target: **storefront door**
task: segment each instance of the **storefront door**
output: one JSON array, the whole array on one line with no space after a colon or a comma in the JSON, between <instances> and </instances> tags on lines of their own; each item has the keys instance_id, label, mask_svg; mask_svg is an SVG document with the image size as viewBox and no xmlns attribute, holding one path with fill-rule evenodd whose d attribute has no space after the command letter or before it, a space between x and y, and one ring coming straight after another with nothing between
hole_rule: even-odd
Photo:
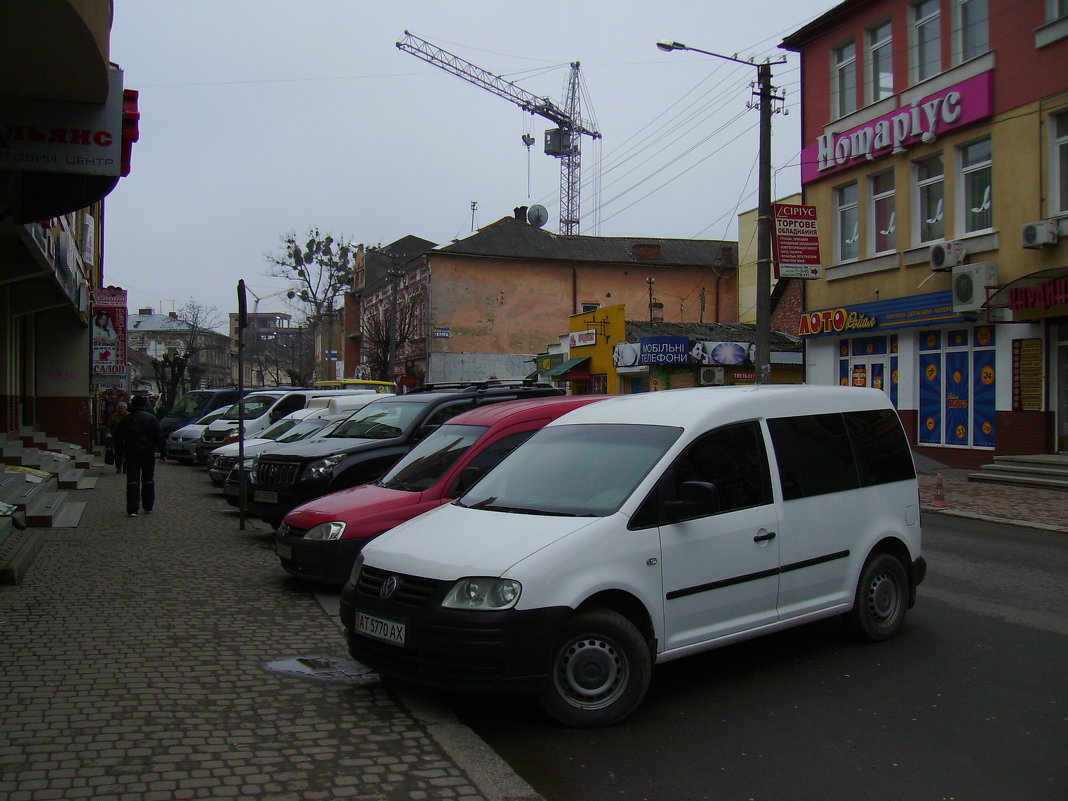
<instances>
[{"instance_id":1,"label":"storefront door","mask_svg":"<svg viewBox=\"0 0 1068 801\"><path fill-rule=\"evenodd\" d=\"M852 360L850 382L852 386L875 388L889 393L888 362L886 356L879 357L856 357Z\"/></svg>"},{"instance_id":2,"label":"storefront door","mask_svg":"<svg viewBox=\"0 0 1068 801\"><path fill-rule=\"evenodd\" d=\"M1054 329L1055 351L1054 356L1053 381L1055 417L1056 447L1058 453L1068 453L1068 324L1060 324Z\"/></svg>"}]
</instances>

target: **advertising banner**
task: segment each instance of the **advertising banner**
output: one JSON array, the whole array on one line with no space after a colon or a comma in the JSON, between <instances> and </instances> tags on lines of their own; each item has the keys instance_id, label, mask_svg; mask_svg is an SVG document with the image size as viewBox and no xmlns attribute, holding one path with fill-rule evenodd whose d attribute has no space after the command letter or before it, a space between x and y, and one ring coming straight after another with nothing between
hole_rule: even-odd
<instances>
[{"instance_id":1,"label":"advertising banner","mask_svg":"<svg viewBox=\"0 0 1068 801\"><path fill-rule=\"evenodd\" d=\"M822 267L820 257L816 206L775 203L773 207L774 226L773 231L773 241L775 257L775 277L782 278L818 279L822 277Z\"/></svg>"},{"instance_id":2,"label":"advertising banner","mask_svg":"<svg viewBox=\"0 0 1068 801\"><path fill-rule=\"evenodd\" d=\"M100 376L125 377L127 364L127 294L125 290L117 289L101 289L96 291L94 299L91 331L92 339L92 374Z\"/></svg>"}]
</instances>

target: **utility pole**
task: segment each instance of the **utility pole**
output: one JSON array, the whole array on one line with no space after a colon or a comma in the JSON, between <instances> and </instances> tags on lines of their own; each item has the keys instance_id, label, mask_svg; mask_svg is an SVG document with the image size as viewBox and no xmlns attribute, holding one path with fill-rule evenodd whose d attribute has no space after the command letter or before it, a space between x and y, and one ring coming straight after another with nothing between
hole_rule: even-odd
<instances>
[{"instance_id":1,"label":"utility pole","mask_svg":"<svg viewBox=\"0 0 1068 801\"><path fill-rule=\"evenodd\" d=\"M389 336L387 360L387 375L382 376L382 380L388 380L393 381L395 373L394 365L397 343L397 302L398 280L404 273L398 269L395 257L391 257L392 265L387 275L391 281L390 311L389 322Z\"/></svg>"},{"instance_id":2,"label":"utility pole","mask_svg":"<svg viewBox=\"0 0 1068 801\"><path fill-rule=\"evenodd\" d=\"M766 61L760 64L687 46L678 42L658 42L657 47L663 51L686 50L757 68L757 106L759 110L759 171L757 243L755 356L756 384L770 384L771 276L771 246L772 224L771 180L771 122L774 111L772 101L782 99L774 95L771 83L771 66L785 63L785 58L774 62Z\"/></svg>"}]
</instances>

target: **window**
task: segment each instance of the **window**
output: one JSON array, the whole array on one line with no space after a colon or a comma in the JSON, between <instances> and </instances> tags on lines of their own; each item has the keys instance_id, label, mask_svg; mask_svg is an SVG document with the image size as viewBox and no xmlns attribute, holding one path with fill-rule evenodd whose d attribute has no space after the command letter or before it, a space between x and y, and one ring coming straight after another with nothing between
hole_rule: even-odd
<instances>
[{"instance_id":1,"label":"window","mask_svg":"<svg viewBox=\"0 0 1068 801\"><path fill-rule=\"evenodd\" d=\"M852 182L835 190L838 261L843 262L857 259L859 252L859 228L858 187L856 182Z\"/></svg>"},{"instance_id":2,"label":"window","mask_svg":"<svg viewBox=\"0 0 1068 801\"><path fill-rule=\"evenodd\" d=\"M1053 151L1051 162L1052 166L1051 187L1052 213L1068 213L1068 110L1052 116L1051 124Z\"/></svg>"},{"instance_id":3,"label":"window","mask_svg":"<svg viewBox=\"0 0 1068 801\"><path fill-rule=\"evenodd\" d=\"M861 487L912 479L916 477L910 449L897 414L890 409L848 412L843 416L855 450Z\"/></svg>"},{"instance_id":4,"label":"window","mask_svg":"<svg viewBox=\"0 0 1068 801\"><path fill-rule=\"evenodd\" d=\"M842 117L856 110L856 61L855 46L853 41L832 50L832 112L834 117Z\"/></svg>"},{"instance_id":5,"label":"window","mask_svg":"<svg viewBox=\"0 0 1068 801\"><path fill-rule=\"evenodd\" d=\"M835 413L772 419L767 421L774 449L785 501L859 488L859 480L850 440L842 415Z\"/></svg>"},{"instance_id":6,"label":"window","mask_svg":"<svg viewBox=\"0 0 1068 801\"><path fill-rule=\"evenodd\" d=\"M896 223L894 174L891 170L882 173L871 178L872 214L872 253L881 253L896 250Z\"/></svg>"},{"instance_id":7,"label":"window","mask_svg":"<svg viewBox=\"0 0 1068 801\"><path fill-rule=\"evenodd\" d=\"M876 102L884 98L892 96L894 92L893 77L891 23L888 21L868 31L867 85L866 90L868 102Z\"/></svg>"},{"instance_id":8,"label":"window","mask_svg":"<svg viewBox=\"0 0 1068 801\"><path fill-rule=\"evenodd\" d=\"M963 209L963 231L969 232L992 229L991 141L988 137L960 148L961 177Z\"/></svg>"},{"instance_id":9,"label":"window","mask_svg":"<svg viewBox=\"0 0 1068 801\"><path fill-rule=\"evenodd\" d=\"M913 6L912 70L915 82L921 82L941 72L941 45L939 0L923 0Z\"/></svg>"},{"instance_id":10,"label":"window","mask_svg":"<svg viewBox=\"0 0 1068 801\"><path fill-rule=\"evenodd\" d=\"M594 311L601 307L599 303L582 302L581 307L581 313L586 313Z\"/></svg>"},{"instance_id":11,"label":"window","mask_svg":"<svg viewBox=\"0 0 1068 801\"><path fill-rule=\"evenodd\" d=\"M1051 22L1068 17L1068 0L1046 0L1047 14L1047 22Z\"/></svg>"},{"instance_id":12,"label":"window","mask_svg":"<svg viewBox=\"0 0 1068 801\"><path fill-rule=\"evenodd\" d=\"M916 205L919 217L917 228L920 243L935 241L944 238L943 158L940 153L915 163L916 179Z\"/></svg>"},{"instance_id":13,"label":"window","mask_svg":"<svg viewBox=\"0 0 1068 801\"><path fill-rule=\"evenodd\" d=\"M960 63L981 55L989 50L988 18L988 0L956 0L954 7L955 16L954 57L955 63Z\"/></svg>"}]
</instances>

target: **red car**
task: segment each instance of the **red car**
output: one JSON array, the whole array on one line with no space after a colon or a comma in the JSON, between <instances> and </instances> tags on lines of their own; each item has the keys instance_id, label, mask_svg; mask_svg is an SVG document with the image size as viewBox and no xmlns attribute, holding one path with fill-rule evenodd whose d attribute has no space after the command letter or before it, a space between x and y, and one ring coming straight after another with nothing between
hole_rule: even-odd
<instances>
[{"instance_id":1,"label":"red car","mask_svg":"<svg viewBox=\"0 0 1068 801\"><path fill-rule=\"evenodd\" d=\"M544 425L574 409L608 397L604 395L546 397L512 401L484 406L455 416L423 440L378 481L333 493L307 502L289 512L275 534L275 549L284 570L297 577L326 584L343 585L348 578L358 553L370 539L410 519L459 497L501 460Z\"/></svg>"}]
</instances>

